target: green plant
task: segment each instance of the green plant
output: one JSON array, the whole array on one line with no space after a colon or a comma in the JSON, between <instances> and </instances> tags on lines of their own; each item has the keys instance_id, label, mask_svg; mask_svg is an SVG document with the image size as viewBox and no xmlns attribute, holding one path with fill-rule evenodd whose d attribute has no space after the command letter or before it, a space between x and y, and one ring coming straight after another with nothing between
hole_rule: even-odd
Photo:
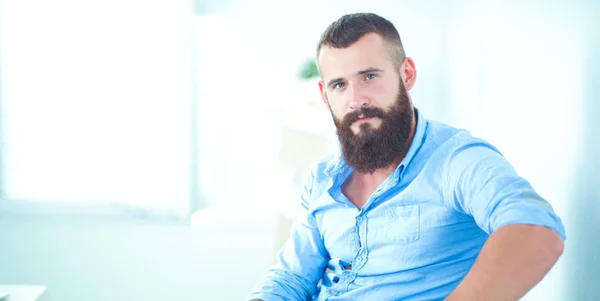
<instances>
[{"instance_id":1,"label":"green plant","mask_svg":"<svg viewBox=\"0 0 600 301\"><path fill-rule=\"evenodd\" d=\"M313 58L306 60L302 63L298 73L298 77L303 80L306 80L321 76L319 74L319 72L316 64L316 60Z\"/></svg>"}]
</instances>

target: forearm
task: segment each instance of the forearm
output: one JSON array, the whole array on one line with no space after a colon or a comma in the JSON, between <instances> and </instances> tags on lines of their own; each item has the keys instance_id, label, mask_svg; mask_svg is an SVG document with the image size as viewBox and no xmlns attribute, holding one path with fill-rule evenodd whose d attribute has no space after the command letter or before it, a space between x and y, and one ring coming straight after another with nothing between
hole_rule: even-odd
<instances>
[{"instance_id":1,"label":"forearm","mask_svg":"<svg viewBox=\"0 0 600 301\"><path fill-rule=\"evenodd\" d=\"M540 281L556 262L562 253L564 245L559 235L546 227L529 225L508 225L499 229L490 236L474 265L458 287L448 297L445 301L492 300L518 300Z\"/></svg>"},{"instance_id":2,"label":"forearm","mask_svg":"<svg viewBox=\"0 0 600 301\"><path fill-rule=\"evenodd\" d=\"M278 269L271 269L265 276L262 282L258 285L250 296L250 300L275 300L279 301L290 300L307 300L312 293L312 283L304 278L286 271Z\"/></svg>"}]
</instances>

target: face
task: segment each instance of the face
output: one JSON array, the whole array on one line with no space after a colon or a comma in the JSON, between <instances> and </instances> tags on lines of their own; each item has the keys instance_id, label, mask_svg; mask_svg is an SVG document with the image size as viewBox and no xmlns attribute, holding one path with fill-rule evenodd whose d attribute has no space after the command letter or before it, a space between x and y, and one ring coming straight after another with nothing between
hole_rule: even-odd
<instances>
[{"instance_id":1,"label":"face","mask_svg":"<svg viewBox=\"0 0 600 301\"><path fill-rule=\"evenodd\" d=\"M318 58L322 80L319 84L323 100L331 111L346 162L361 172L372 172L378 169L387 167L407 150L413 125L413 110L407 90L412 88L416 75L412 59L407 58L398 69L391 58L386 42L378 34L368 34L349 47L342 50L323 46Z\"/></svg>"}]
</instances>

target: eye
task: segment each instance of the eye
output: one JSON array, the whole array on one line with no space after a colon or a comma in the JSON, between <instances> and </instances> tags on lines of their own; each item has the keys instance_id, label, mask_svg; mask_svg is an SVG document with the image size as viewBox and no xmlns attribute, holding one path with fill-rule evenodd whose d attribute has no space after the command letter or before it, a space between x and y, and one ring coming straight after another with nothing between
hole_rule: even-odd
<instances>
[{"instance_id":1,"label":"eye","mask_svg":"<svg viewBox=\"0 0 600 301\"><path fill-rule=\"evenodd\" d=\"M377 78L375 77L377 76L373 73L369 73L371 74L367 74L365 77L365 79L370 80Z\"/></svg>"},{"instance_id":2,"label":"eye","mask_svg":"<svg viewBox=\"0 0 600 301\"><path fill-rule=\"evenodd\" d=\"M334 88L336 89L340 89L344 87L345 85L344 83L340 82L336 84L335 84Z\"/></svg>"}]
</instances>

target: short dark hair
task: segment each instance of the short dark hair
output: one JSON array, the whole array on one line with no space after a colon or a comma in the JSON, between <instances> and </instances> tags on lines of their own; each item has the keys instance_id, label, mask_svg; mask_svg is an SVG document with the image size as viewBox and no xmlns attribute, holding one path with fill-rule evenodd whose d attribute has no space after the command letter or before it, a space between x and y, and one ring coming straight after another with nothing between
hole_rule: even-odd
<instances>
[{"instance_id":1,"label":"short dark hair","mask_svg":"<svg viewBox=\"0 0 600 301\"><path fill-rule=\"evenodd\" d=\"M406 57L404 49L398 32L394 25L386 19L374 13L355 13L345 15L340 18L329 25L323 33L318 44L316 54L318 59L319 54L323 46L331 47L341 49L349 47L367 34L371 33L375 33L382 37L389 45L389 49L390 55L395 64L399 67Z\"/></svg>"}]
</instances>

